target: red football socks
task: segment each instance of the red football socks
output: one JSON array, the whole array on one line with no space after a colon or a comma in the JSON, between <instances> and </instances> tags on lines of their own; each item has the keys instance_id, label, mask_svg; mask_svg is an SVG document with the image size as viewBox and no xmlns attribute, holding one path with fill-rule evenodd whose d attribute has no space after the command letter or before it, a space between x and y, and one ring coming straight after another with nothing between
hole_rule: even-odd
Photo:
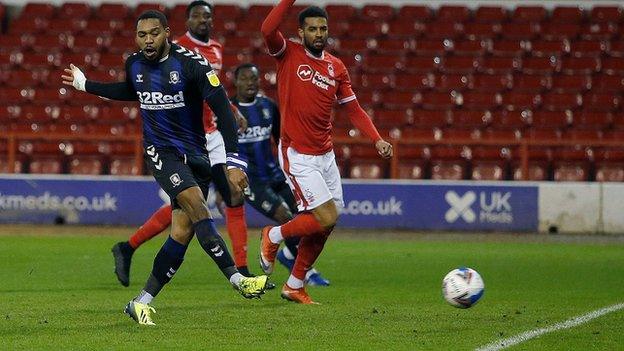
<instances>
[{"instance_id":1,"label":"red football socks","mask_svg":"<svg viewBox=\"0 0 624 351\"><path fill-rule=\"evenodd\" d=\"M158 209L129 239L129 243L132 248L136 249L145 242L149 240L163 231L172 223L172 209L169 204Z\"/></svg>"},{"instance_id":2,"label":"red football socks","mask_svg":"<svg viewBox=\"0 0 624 351\"><path fill-rule=\"evenodd\" d=\"M247 230L247 225L245 219L245 215L244 206L240 206L236 207L225 207L225 215L227 231L231 241L235 263L237 267L247 266L247 239L248 235Z\"/></svg>"},{"instance_id":3,"label":"red football socks","mask_svg":"<svg viewBox=\"0 0 624 351\"><path fill-rule=\"evenodd\" d=\"M305 212L297 215L291 220L285 224L281 225L281 233L284 238L295 237L304 237L319 233L324 231L324 228L320 225L318 221L311 212Z\"/></svg>"},{"instance_id":4,"label":"red football socks","mask_svg":"<svg viewBox=\"0 0 624 351\"><path fill-rule=\"evenodd\" d=\"M307 236L301 238L298 248L298 253L291 274L295 277L303 281L305 280L306 272L312 267L322 251L326 241L332 231L325 231L321 234L323 235Z\"/></svg>"}]
</instances>

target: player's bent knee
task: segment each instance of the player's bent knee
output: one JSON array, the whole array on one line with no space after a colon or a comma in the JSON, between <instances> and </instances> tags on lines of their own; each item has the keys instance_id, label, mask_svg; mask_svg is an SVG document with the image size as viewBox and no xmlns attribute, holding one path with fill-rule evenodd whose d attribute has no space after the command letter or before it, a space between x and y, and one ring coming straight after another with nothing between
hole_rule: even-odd
<instances>
[{"instance_id":1,"label":"player's bent knee","mask_svg":"<svg viewBox=\"0 0 624 351\"><path fill-rule=\"evenodd\" d=\"M338 217L338 211L333 200L327 202L316 208L312 212L314 213L315 217L319 223L323 228L328 229L332 228L336 225Z\"/></svg>"},{"instance_id":2,"label":"player's bent knee","mask_svg":"<svg viewBox=\"0 0 624 351\"><path fill-rule=\"evenodd\" d=\"M184 212L188 215L192 222L196 222L205 218L209 216L207 205L202 192L198 186L194 186L184 190L177 195L176 199L178 203Z\"/></svg>"}]
</instances>

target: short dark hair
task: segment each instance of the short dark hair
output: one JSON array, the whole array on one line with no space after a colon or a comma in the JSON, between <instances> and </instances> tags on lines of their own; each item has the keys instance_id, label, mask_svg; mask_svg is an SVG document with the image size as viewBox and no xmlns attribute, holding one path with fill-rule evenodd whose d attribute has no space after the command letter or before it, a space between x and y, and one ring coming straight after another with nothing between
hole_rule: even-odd
<instances>
[{"instance_id":1,"label":"short dark hair","mask_svg":"<svg viewBox=\"0 0 624 351\"><path fill-rule=\"evenodd\" d=\"M166 17L162 12L155 10L145 10L137 19L135 25L136 26L140 20L149 19L153 18L158 19L161 24L164 28L168 28L168 22Z\"/></svg>"},{"instance_id":2,"label":"short dark hair","mask_svg":"<svg viewBox=\"0 0 624 351\"><path fill-rule=\"evenodd\" d=\"M259 71L259 69L256 64L250 63L243 63L235 68L234 74L234 78L237 79L239 74L241 70L246 69L250 69L254 68Z\"/></svg>"},{"instance_id":3,"label":"short dark hair","mask_svg":"<svg viewBox=\"0 0 624 351\"><path fill-rule=\"evenodd\" d=\"M298 17L299 25L302 29L303 28L305 21L306 18L313 17L321 17L327 19L328 19L328 15L326 11L323 9L317 6L310 6L300 12Z\"/></svg>"},{"instance_id":4,"label":"short dark hair","mask_svg":"<svg viewBox=\"0 0 624 351\"><path fill-rule=\"evenodd\" d=\"M196 0L194 1L193 1L187 6L186 11L186 18L188 19L193 8L199 6L208 6L212 13L213 9L213 6L209 3L205 1L201 0Z\"/></svg>"}]
</instances>

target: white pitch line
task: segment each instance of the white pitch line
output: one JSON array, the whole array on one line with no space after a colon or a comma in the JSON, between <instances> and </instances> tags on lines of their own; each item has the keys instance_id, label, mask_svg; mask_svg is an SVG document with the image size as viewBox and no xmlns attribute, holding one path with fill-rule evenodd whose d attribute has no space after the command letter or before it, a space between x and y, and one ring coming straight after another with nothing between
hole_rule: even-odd
<instances>
[{"instance_id":1,"label":"white pitch line","mask_svg":"<svg viewBox=\"0 0 624 351\"><path fill-rule=\"evenodd\" d=\"M599 317L619 310L624 309L624 303L621 303L602 308L588 313L584 315L578 316L545 328L541 328L533 330L511 337L499 340L478 348L474 351L496 351L505 349L512 346L540 336L544 334L581 325Z\"/></svg>"}]
</instances>

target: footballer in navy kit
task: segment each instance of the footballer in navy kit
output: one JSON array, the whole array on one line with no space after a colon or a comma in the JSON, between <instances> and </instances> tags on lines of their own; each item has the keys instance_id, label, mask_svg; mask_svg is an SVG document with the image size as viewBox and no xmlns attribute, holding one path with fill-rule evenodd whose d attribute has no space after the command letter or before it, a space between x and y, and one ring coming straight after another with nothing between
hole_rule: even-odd
<instances>
[{"instance_id":1,"label":"footballer in navy kit","mask_svg":"<svg viewBox=\"0 0 624 351\"><path fill-rule=\"evenodd\" d=\"M237 67L234 73L234 84L238 92L231 100L248 122L247 129L238 133L239 153L246 158L248 163L247 174L249 178L249 188L246 194L246 199L249 204L265 216L274 220L281 224L289 221L297 210L296 201L273 154L271 136L277 144L279 140L280 120L279 108L274 101L263 95L259 94L259 70L254 64L246 63ZM291 271L297 254L298 236L285 241L285 247L278 252L277 259ZM316 269L310 269L306 275L306 284L328 286L330 281L324 279Z\"/></svg>"},{"instance_id":2,"label":"footballer in navy kit","mask_svg":"<svg viewBox=\"0 0 624 351\"><path fill-rule=\"evenodd\" d=\"M100 83L87 80L84 74L72 64L62 77L64 84L73 86L77 89L110 99L139 102L143 122L144 158L159 184L172 199L172 225L171 234L155 257L152 271L142 291L126 305L125 312L138 323L144 325L153 325L150 302L170 280L181 265L190 240L196 234L201 246L217 265L233 286L246 298L255 298L263 294L267 283L267 276L245 277L238 271L224 242L214 225L206 204L206 199L210 174L210 164L207 152L203 121L203 101L206 101L217 117L217 126L223 137L227 154L228 178L239 191L247 187L247 178L244 172L247 163L237 153L236 123L226 93L210 64L201 55L169 42L170 31L164 14L150 9L139 16L136 23L136 41L140 50L126 60L126 81L116 83Z\"/></svg>"}]
</instances>

